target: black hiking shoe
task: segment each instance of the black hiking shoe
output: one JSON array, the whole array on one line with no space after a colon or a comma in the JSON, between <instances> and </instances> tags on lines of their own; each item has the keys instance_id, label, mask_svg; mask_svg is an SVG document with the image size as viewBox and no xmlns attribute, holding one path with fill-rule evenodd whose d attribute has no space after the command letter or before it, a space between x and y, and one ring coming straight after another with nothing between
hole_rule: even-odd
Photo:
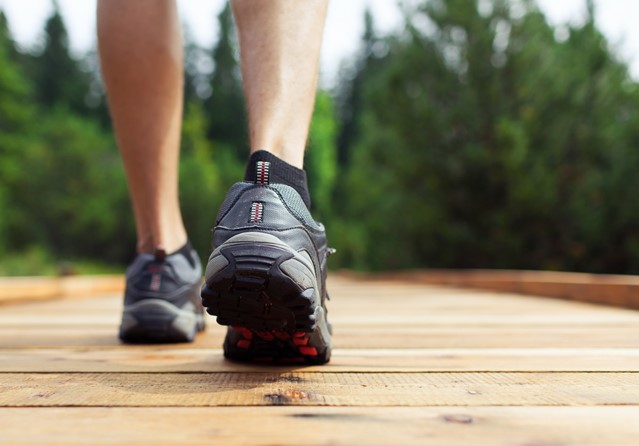
<instances>
[{"instance_id":1,"label":"black hiking shoe","mask_svg":"<svg viewBox=\"0 0 639 446\"><path fill-rule=\"evenodd\" d=\"M284 363L327 363L331 354L331 327L327 320L325 303L328 298L326 291L326 258L331 251L327 246L325 231L323 225L314 221L299 194L291 187L281 184L269 184L268 177L269 162L257 161L257 181L236 183L230 190L218 214L213 234L213 251L209 259L202 291L202 301L209 314L216 315L218 323L229 326L224 345L224 353L227 358L246 361Z\"/></svg>"},{"instance_id":2,"label":"black hiking shoe","mask_svg":"<svg viewBox=\"0 0 639 446\"><path fill-rule=\"evenodd\" d=\"M121 341L132 343L169 343L193 341L196 333L205 329L203 311L199 297L199 291L201 283L202 268L196 253L188 246L173 254L167 256L163 250L156 250L155 254L139 254L127 270L124 309L119 334Z\"/></svg>"}]
</instances>

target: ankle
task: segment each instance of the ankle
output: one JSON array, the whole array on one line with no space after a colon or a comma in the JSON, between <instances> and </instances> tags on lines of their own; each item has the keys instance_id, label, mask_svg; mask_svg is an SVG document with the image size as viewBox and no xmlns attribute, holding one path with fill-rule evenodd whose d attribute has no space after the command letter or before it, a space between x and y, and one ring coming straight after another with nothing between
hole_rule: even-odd
<instances>
[{"instance_id":1,"label":"ankle","mask_svg":"<svg viewBox=\"0 0 639 446\"><path fill-rule=\"evenodd\" d=\"M254 182L258 182L258 177L257 162L262 161L269 163L268 178L268 182L275 183L284 184L291 187L296 190L309 210L311 206L310 194L308 188L306 173L303 169L298 168L288 163L274 154L264 150L253 151L248 161L245 174L245 181Z\"/></svg>"},{"instance_id":2,"label":"ankle","mask_svg":"<svg viewBox=\"0 0 639 446\"><path fill-rule=\"evenodd\" d=\"M165 233L156 235L152 234L148 234L147 236L139 237L136 248L138 253L146 253L153 254L156 250L161 249L170 254L181 249L189 241L185 231L180 231L173 233Z\"/></svg>"}]
</instances>

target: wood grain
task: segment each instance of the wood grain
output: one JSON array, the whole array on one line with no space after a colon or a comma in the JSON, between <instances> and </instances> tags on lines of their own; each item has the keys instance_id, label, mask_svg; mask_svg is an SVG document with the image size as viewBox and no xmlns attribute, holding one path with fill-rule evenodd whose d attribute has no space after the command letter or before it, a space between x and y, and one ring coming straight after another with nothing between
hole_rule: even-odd
<instances>
[{"instance_id":1,"label":"wood grain","mask_svg":"<svg viewBox=\"0 0 639 446\"><path fill-rule=\"evenodd\" d=\"M386 349L397 348L405 349L456 348L570 348L639 348L639 330L634 324L616 327L609 325L548 326L540 327L534 325L512 326L447 326L409 325L387 326L360 324L356 325L335 325L334 347L349 349L378 348ZM0 349L54 348L67 346L99 348L109 348L120 345L117 335L117 325L100 327L74 326L53 328L49 327L16 327L0 328ZM225 331L219 327L211 327L207 332L199 336L196 345L202 348L221 348ZM176 348L191 348L188 344Z\"/></svg>"},{"instance_id":2,"label":"wood grain","mask_svg":"<svg viewBox=\"0 0 639 446\"><path fill-rule=\"evenodd\" d=\"M458 287L465 287L557 298L639 309L639 276L593 274L565 272L498 270L433 270L425 271L390 274L382 277L386 280L393 278L403 281L418 282L426 284L450 285Z\"/></svg>"},{"instance_id":3,"label":"wood grain","mask_svg":"<svg viewBox=\"0 0 639 446\"><path fill-rule=\"evenodd\" d=\"M296 445L300 446L331 445L432 445L461 446L474 445L571 446L634 445L639 437L639 407L410 407L359 408L345 407L260 407L194 408L173 408L24 408L0 409L0 437L5 445L20 446L43 444L54 446L116 445L131 444L144 446L183 445Z\"/></svg>"},{"instance_id":4,"label":"wood grain","mask_svg":"<svg viewBox=\"0 0 639 446\"><path fill-rule=\"evenodd\" d=\"M353 280L337 275L331 278L330 315L335 329L333 361L324 367L265 367L225 361L220 347L226 330L209 318L208 330L191 344L126 346L116 337L122 305L120 292L87 299L68 298L7 304L0 307L0 443L10 445L150 444L299 445L353 444L516 445L521 446L636 445L639 432L639 312L615 308L506 293L471 290L385 280Z\"/></svg>"},{"instance_id":5,"label":"wood grain","mask_svg":"<svg viewBox=\"0 0 639 446\"><path fill-rule=\"evenodd\" d=\"M3 373L0 385L0 406L12 407L29 406L77 406L104 407L171 406L182 407L284 405L379 406L460 406L510 405L535 405L546 406L569 405L591 406L608 405L639 405L639 373L618 372L614 373L533 373L498 372L488 373L356 373L312 373L295 371L292 367L290 372L260 372L153 374L138 373L24 374Z\"/></svg>"},{"instance_id":6,"label":"wood grain","mask_svg":"<svg viewBox=\"0 0 639 446\"><path fill-rule=\"evenodd\" d=\"M89 297L105 293L121 293L124 288L124 278L120 275L106 275L102 276L80 276L58 277L30 277L0 278L0 304L48 300L66 297Z\"/></svg>"},{"instance_id":7,"label":"wood grain","mask_svg":"<svg viewBox=\"0 0 639 446\"><path fill-rule=\"evenodd\" d=\"M603 348L571 349L449 349L336 349L328 365L303 367L304 372L373 372L492 371L556 371L611 372L616 371L639 372L639 349L607 349ZM263 366L224 360L221 349L159 347L153 346L135 347L123 346L113 348L98 349L70 348L7 350L0 350L0 372L62 373L99 372L141 373L246 372L264 372ZM289 368L273 366L266 370L282 372Z\"/></svg>"}]
</instances>

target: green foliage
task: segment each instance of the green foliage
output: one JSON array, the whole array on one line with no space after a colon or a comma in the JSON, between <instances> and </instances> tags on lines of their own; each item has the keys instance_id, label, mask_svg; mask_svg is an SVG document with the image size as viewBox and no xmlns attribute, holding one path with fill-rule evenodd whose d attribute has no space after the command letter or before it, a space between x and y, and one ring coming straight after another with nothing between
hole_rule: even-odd
<instances>
[{"instance_id":1,"label":"green foliage","mask_svg":"<svg viewBox=\"0 0 639 446\"><path fill-rule=\"evenodd\" d=\"M13 186L11 198L12 202L11 237L9 248L15 250L34 244L46 247L57 256L96 256L104 261L116 262L128 258L135 244L134 232L128 202L123 170L112 138L106 135L96 124L74 116L65 109L55 109L39 120L39 125L33 129L33 141L23 147L20 159L21 177Z\"/></svg>"},{"instance_id":2,"label":"green foliage","mask_svg":"<svg viewBox=\"0 0 639 446\"><path fill-rule=\"evenodd\" d=\"M12 59L11 54L16 50L10 38L4 15L0 15L0 209L4 210L0 215L0 250L7 247L11 232L13 212L11 196L16 184L23 174L20 163L21 154L23 145L30 139L29 126L34 115L34 108L30 105L31 91L31 86L25 81L21 71L21 67Z\"/></svg>"},{"instance_id":3,"label":"green foliage","mask_svg":"<svg viewBox=\"0 0 639 446\"><path fill-rule=\"evenodd\" d=\"M637 180L628 172L639 167L635 146L637 138L637 84L629 79L626 66L617 61L593 20L567 30L567 40L556 40L556 33L531 1L518 4L523 13L515 14L509 1L493 1L489 12L480 9L477 1L443 0L429 2L407 15L406 34L387 38L390 51L364 81L363 113L358 117L362 135L352 144L353 160L346 175L350 193L346 208L341 262L362 268L449 267L497 267L583 270L601 272L639 272L636 241L639 214L628 194ZM430 24L423 31L415 23Z\"/></svg>"},{"instance_id":4,"label":"green foliage","mask_svg":"<svg viewBox=\"0 0 639 446\"><path fill-rule=\"evenodd\" d=\"M361 47L344 69L334 97L319 91L305 159L315 215L328 225L330 243L339 249L332 266L379 269L430 267L483 267L556 269L639 274L639 202L634 195L639 186L639 87L599 30L589 1L590 18L580 25L553 28L531 0L429 0L405 10L405 29L390 36L377 35L371 14L367 12ZM0 210L0 274L56 274L69 258L79 272L88 258L123 265L133 256L135 235L122 166L108 125L94 51L79 61L70 55L65 26L57 9L46 24L44 45L35 55L16 50L4 15L0 13ZM220 38L212 51L187 42L185 100L180 183L182 211L191 240L202 256L210 251L210 229L229 185L242 178L246 151L246 117L230 6L219 14Z\"/></svg>"},{"instance_id":5,"label":"green foliage","mask_svg":"<svg viewBox=\"0 0 639 446\"><path fill-rule=\"evenodd\" d=\"M350 151L355 142L361 137L359 118L362 112L362 99L363 87L369 74L375 71L378 58L375 53L375 49L384 51L384 44L375 33L373 16L370 10L366 9L364 16L364 32L362 37L361 48L352 65L343 66L340 73L342 80L336 87L337 110L340 122L337 136L338 162L341 167L346 167L350 159Z\"/></svg>"},{"instance_id":6,"label":"green foliage","mask_svg":"<svg viewBox=\"0 0 639 446\"><path fill-rule=\"evenodd\" d=\"M201 103L194 101L188 104L182 132L182 152L180 166L180 199L184 222L192 244L203 257L209 255L211 248L211 229L214 224L217 210L225 197L227 189L234 182L242 178L242 164L237 161L229 148L220 143L212 142L206 138L207 121Z\"/></svg>"},{"instance_id":7,"label":"green foliage","mask_svg":"<svg viewBox=\"0 0 639 446\"><path fill-rule=\"evenodd\" d=\"M337 175L337 160L336 135L337 125L332 98L326 92L320 91L317 96L310 132L308 145L305 155L305 169L307 173L314 215L322 220L331 219L333 207L332 199Z\"/></svg>"},{"instance_id":8,"label":"green foliage","mask_svg":"<svg viewBox=\"0 0 639 446\"><path fill-rule=\"evenodd\" d=\"M121 265L107 264L96 259L71 257L63 260L57 259L46 249L42 246L30 246L18 251L10 252L5 255L0 257L0 276L50 276L76 274L122 274L125 268Z\"/></svg>"},{"instance_id":9,"label":"green foliage","mask_svg":"<svg viewBox=\"0 0 639 446\"><path fill-rule=\"evenodd\" d=\"M208 137L227 145L234 153L237 160L244 162L247 156L247 150L246 117L240 68L237 59L237 41L230 3L228 1L218 17L219 29L220 29L218 41L212 53L214 69L210 84L211 90L211 95L205 102L209 126Z\"/></svg>"},{"instance_id":10,"label":"green foliage","mask_svg":"<svg viewBox=\"0 0 639 446\"><path fill-rule=\"evenodd\" d=\"M4 256L0 257L0 276L36 276L40 275L47 276L52 276L57 274L56 264L47 250L41 246L31 246L18 252L11 252Z\"/></svg>"},{"instance_id":11,"label":"green foliage","mask_svg":"<svg viewBox=\"0 0 639 446\"><path fill-rule=\"evenodd\" d=\"M68 108L72 111L80 114L87 111L86 97L89 91L89 76L81 70L78 63L70 54L68 33L56 2L54 12L45 24L44 37L44 47L40 53L31 57L31 66L29 71L32 75L37 100L41 106L48 107L63 106Z\"/></svg>"}]
</instances>

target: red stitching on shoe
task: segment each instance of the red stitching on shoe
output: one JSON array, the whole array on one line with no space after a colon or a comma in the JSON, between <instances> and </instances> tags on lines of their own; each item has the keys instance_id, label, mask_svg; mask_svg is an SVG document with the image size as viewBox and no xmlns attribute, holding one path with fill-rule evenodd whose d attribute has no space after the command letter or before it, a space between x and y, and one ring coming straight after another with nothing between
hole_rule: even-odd
<instances>
[{"instance_id":1,"label":"red stitching on shoe","mask_svg":"<svg viewBox=\"0 0 639 446\"><path fill-rule=\"evenodd\" d=\"M257 161L256 166L256 183L258 184L265 185L269 184L270 162L264 161Z\"/></svg>"},{"instance_id":2,"label":"red stitching on shoe","mask_svg":"<svg viewBox=\"0 0 639 446\"><path fill-rule=\"evenodd\" d=\"M262 202L253 202L251 205L249 223L262 223L263 219L263 215L264 205Z\"/></svg>"},{"instance_id":3,"label":"red stitching on shoe","mask_svg":"<svg viewBox=\"0 0 639 446\"><path fill-rule=\"evenodd\" d=\"M152 277L150 285L150 290L153 291L159 291L159 290L161 286L162 276L159 274L153 274Z\"/></svg>"}]
</instances>

